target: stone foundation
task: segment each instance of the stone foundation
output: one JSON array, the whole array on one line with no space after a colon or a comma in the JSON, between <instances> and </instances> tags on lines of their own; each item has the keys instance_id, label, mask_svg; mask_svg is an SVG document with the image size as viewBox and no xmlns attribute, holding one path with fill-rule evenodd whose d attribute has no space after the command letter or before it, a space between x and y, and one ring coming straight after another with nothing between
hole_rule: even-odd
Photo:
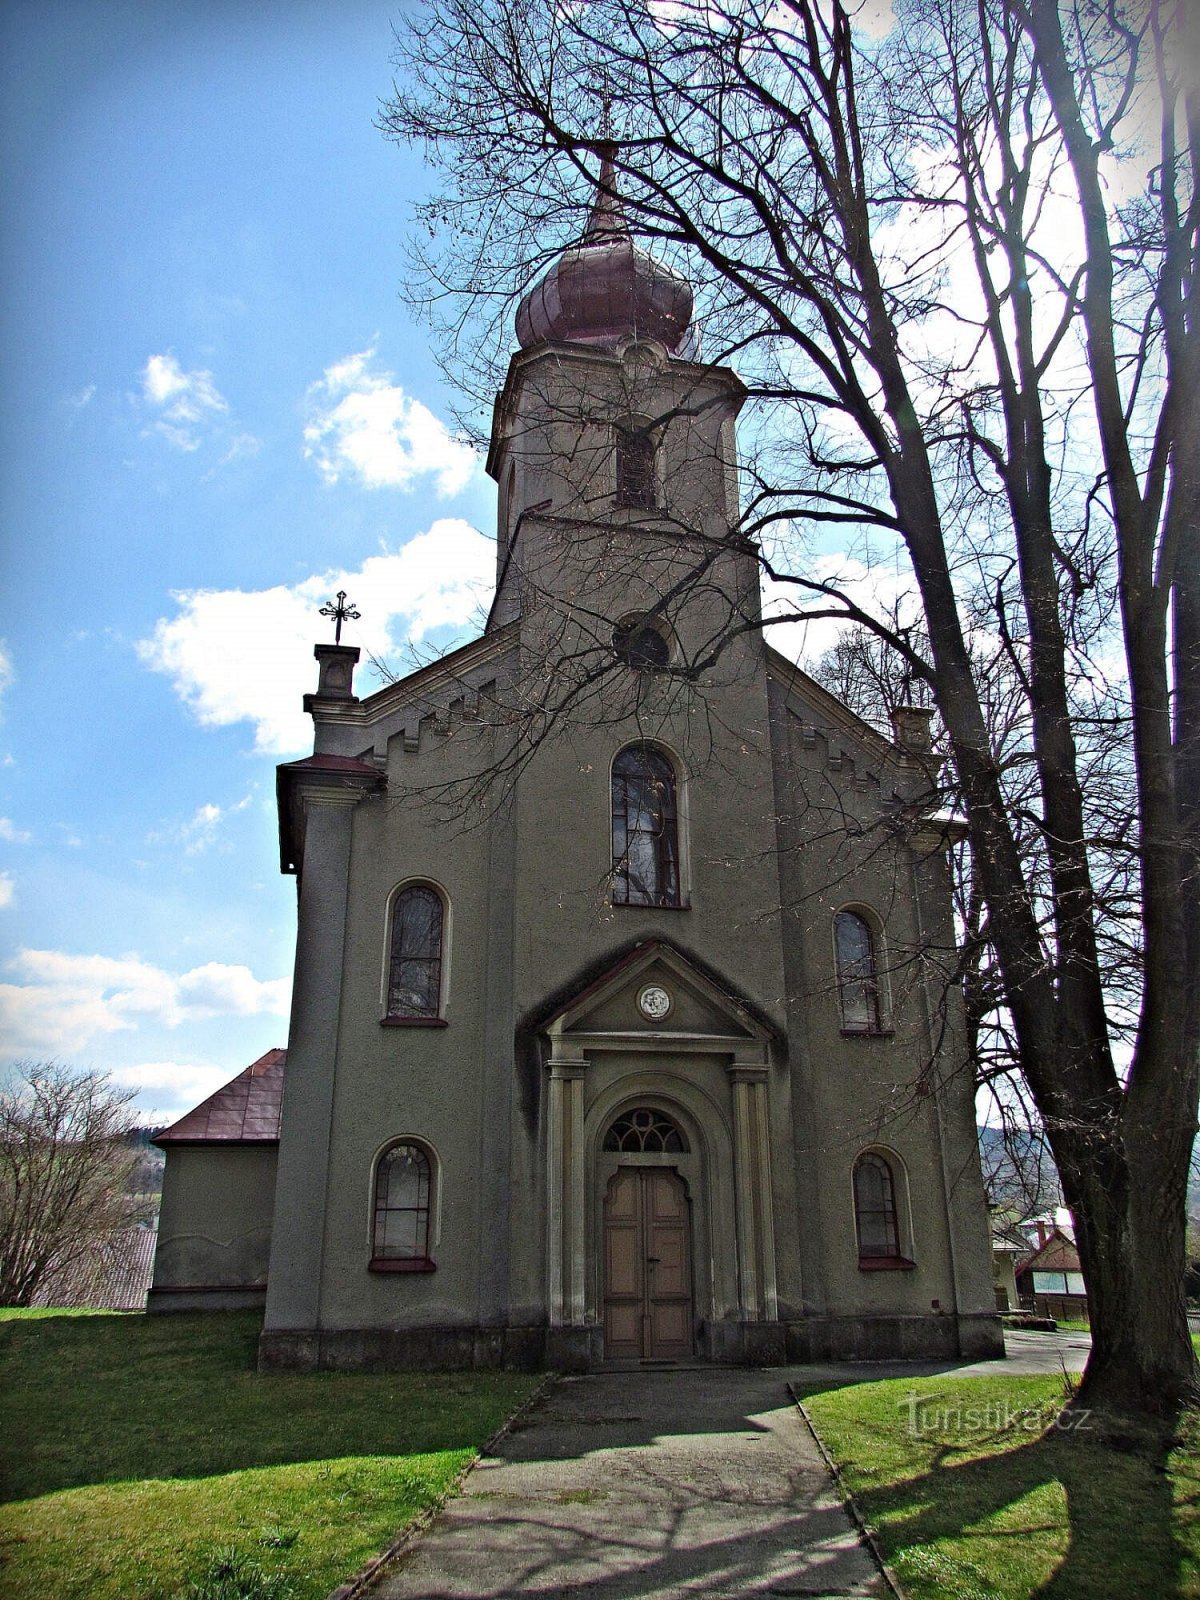
<instances>
[{"instance_id":1,"label":"stone foundation","mask_svg":"<svg viewBox=\"0 0 1200 1600\"><path fill-rule=\"evenodd\" d=\"M264 1310L266 1302L266 1284L258 1286L223 1285L199 1285L151 1287L147 1295L146 1312L151 1314L195 1311Z\"/></svg>"},{"instance_id":2,"label":"stone foundation","mask_svg":"<svg viewBox=\"0 0 1200 1600\"><path fill-rule=\"evenodd\" d=\"M860 1360L985 1359L1005 1356L1000 1318L992 1312L970 1315L889 1315L866 1317L811 1317L785 1324L788 1365L822 1361Z\"/></svg>"},{"instance_id":3,"label":"stone foundation","mask_svg":"<svg viewBox=\"0 0 1200 1600\"><path fill-rule=\"evenodd\" d=\"M603 1336L600 1327L531 1327L500 1328L450 1327L386 1329L264 1330L259 1341L259 1370L449 1370L496 1369L579 1373L597 1369L603 1362ZM982 1359L1004 1355L1000 1318L986 1312L975 1316L814 1317L792 1322L703 1323L697 1338L697 1357L715 1364L772 1367L833 1360Z\"/></svg>"}]
</instances>

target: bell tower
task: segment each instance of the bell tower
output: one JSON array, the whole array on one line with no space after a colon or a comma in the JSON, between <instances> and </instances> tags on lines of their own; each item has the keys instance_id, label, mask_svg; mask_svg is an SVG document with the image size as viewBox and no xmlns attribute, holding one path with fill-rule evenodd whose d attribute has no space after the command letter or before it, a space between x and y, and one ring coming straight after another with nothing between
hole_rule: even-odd
<instances>
[{"instance_id":1,"label":"bell tower","mask_svg":"<svg viewBox=\"0 0 1200 1600\"><path fill-rule=\"evenodd\" d=\"M696 610L696 596L687 597L689 573L706 574L708 598L718 591L725 605L758 613L755 555L739 537L735 421L746 391L731 369L701 364L692 318L693 292L687 281L634 242L617 188L612 147L603 156L597 197L581 240L565 250L523 298L516 315L517 350L495 407L488 471L498 483L497 592L489 629L548 606L585 608L600 629L648 606L671 607L670 627L679 638L690 631L685 613Z\"/></svg>"}]
</instances>

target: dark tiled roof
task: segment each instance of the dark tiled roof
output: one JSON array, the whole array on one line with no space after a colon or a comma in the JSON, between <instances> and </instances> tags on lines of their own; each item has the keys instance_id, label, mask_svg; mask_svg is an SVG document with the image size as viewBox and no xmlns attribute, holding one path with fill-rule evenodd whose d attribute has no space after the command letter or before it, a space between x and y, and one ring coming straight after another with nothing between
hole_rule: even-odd
<instances>
[{"instance_id":1,"label":"dark tiled roof","mask_svg":"<svg viewBox=\"0 0 1200 1600\"><path fill-rule=\"evenodd\" d=\"M129 1311L144 1310L152 1275L157 1234L154 1226L122 1228L88 1255L74 1262L61 1272L49 1274L34 1294L32 1302L37 1307L77 1307Z\"/></svg>"},{"instance_id":2,"label":"dark tiled roof","mask_svg":"<svg viewBox=\"0 0 1200 1600\"><path fill-rule=\"evenodd\" d=\"M232 1080L158 1136L154 1142L161 1146L180 1144L272 1143L278 1142L286 1049L276 1048L267 1052Z\"/></svg>"}]
</instances>

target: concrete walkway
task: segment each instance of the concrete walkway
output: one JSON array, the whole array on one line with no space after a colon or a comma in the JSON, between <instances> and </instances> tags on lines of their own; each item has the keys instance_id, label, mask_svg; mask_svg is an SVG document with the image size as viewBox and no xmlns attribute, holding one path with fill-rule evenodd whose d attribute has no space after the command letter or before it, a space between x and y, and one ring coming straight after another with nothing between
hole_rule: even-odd
<instances>
[{"instance_id":1,"label":"concrete walkway","mask_svg":"<svg viewBox=\"0 0 1200 1600\"><path fill-rule=\"evenodd\" d=\"M784 1369L639 1369L558 1380L468 1477L463 1492L369 1592L369 1600L493 1600L511 1596L585 1597L589 1600L674 1600L678 1597L774 1596L829 1600L889 1593L850 1521L810 1434L791 1402L787 1388L940 1374L1012 1376L1083 1368L1090 1342L1087 1335L1008 1332L1006 1361L831 1363Z\"/></svg>"},{"instance_id":2,"label":"concrete walkway","mask_svg":"<svg viewBox=\"0 0 1200 1600\"><path fill-rule=\"evenodd\" d=\"M789 1399L784 1371L726 1369L635 1370L565 1379L556 1382L467 1478L464 1489L400 1563L370 1591L371 1600L490 1600L513 1596L586 1596L591 1600L664 1600L668 1597L863 1597L888 1593L851 1523L807 1429Z\"/></svg>"}]
</instances>

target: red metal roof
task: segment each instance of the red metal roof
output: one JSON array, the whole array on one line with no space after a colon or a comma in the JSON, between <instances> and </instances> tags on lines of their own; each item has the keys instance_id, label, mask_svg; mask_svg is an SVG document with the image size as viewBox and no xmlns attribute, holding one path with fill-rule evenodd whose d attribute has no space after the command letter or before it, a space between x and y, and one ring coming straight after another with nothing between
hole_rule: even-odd
<instances>
[{"instance_id":1,"label":"red metal roof","mask_svg":"<svg viewBox=\"0 0 1200 1600\"><path fill-rule=\"evenodd\" d=\"M153 1140L157 1145L216 1143L271 1143L278 1142L286 1050L274 1047Z\"/></svg>"},{"instance_id":2,"label":"red metal roof","mask_svg":"<svg viewBox=\"0 0 1200 1600\"><path fill-rule=\"evenodd\" d=\"M281 764L279 770L294 771L319 771L352 773L378 779L382 776L381 768L357 758L324 753L319 753L288 763Z\"/></svg>"}]
</instances>

